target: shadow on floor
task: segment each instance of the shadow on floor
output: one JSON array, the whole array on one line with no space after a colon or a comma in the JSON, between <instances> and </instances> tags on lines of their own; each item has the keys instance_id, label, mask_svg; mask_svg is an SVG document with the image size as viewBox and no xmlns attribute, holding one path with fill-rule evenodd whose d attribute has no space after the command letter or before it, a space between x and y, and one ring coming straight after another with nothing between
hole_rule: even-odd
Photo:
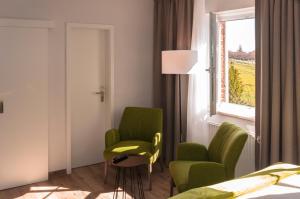
<instances>
[{"instance_id":1,"label":"shadow on floor","mask_svg":"<svg viewBox=\"0 0 300 199\"><path fill-rule=\"evenodd\" d=\"M94 199L98 198L105 199L112 199L114 191L115 169L111 168L109 169L107 185L103 183L104 163L73 169L72 174L67 176L64 171L51 173L48 181L33 184L0 191L0 199L13 199L17 198L34 199L66 198L69 199ZM157 165L155 165L153 170L152 179L152 191L147 190L147 168L141 168L141 170L145 193L145 197L150 199L152 198L159 199L168 198L169 194L169 179L170 179L167 168L162 173ZM126 198L132 198L128 193ZM120 193L118 198L122 198Z\"/></svg>"}]
</instances>

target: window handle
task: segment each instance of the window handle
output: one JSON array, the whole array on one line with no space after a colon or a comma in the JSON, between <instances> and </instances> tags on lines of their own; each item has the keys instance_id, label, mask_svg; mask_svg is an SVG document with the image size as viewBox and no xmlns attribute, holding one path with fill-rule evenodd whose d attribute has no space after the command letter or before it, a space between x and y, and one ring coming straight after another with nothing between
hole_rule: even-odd
<instances>
[{"instance_id":1,"label":"window handle","mask_svg":"<svg viewBox=\"0 0 300 199\"><path fill-rule=\"evenodd\" d=\"M261 136L257 136L256 138L256 142L259 144L261 144Z\"/></svg>"},{"instance_id":2,"label":"window handle","mask_svg":"<svg viewBox=\"0 0 300 199\"><path fill-rule=\"evenodd\" d=\"M211 67L204 70L208 72L210 73L214 73L215 69L215 67Z\"/></svg>"}]
</instances>

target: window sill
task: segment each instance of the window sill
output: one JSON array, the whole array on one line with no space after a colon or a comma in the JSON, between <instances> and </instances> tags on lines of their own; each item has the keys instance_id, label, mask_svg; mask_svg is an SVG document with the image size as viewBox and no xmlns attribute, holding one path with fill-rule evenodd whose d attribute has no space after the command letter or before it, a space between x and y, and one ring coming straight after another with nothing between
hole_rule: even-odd
<instances>
[{"instance_id":1,"label":"window sill","mask_svg":"<svg viewBox=\"0 0 300 199\"><path fill-rule=\"evenodd\" d=\"M208 124L219 126L224 122L229 122L234 124L240 127L246 131L250 136L255 137L255 122L248 119L245 119L225 113L217 113L217 114L212 116L207 119Z\"/></svg>"},{"instance_id":2,"label":"window sill","mask_svg":"<svg viewBox=\"0 0 300 199\"><path fill-rule=\"evenodd\" d=\"M217 113L223 115L244 120L247 120L253 122L255 121L255 108L247 106L235 104L227 103L218 103Z\"/></svg>"}]
</instances>

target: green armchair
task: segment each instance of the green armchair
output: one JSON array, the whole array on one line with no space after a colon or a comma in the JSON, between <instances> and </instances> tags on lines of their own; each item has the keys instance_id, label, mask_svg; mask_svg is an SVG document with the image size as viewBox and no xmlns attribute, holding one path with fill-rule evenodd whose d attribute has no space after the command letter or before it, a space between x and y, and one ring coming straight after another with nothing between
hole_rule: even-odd
<instances>
[{"instance_id":1,"label":"green armchair","mask_svg":"<svg viewBox=\"0 0 300 199\"><path fill-rule=\"evenodd\" d=\"M148 164L150 184L151 189L151 180L150 176L152 171L152 164L156 162L160 156L161 152L162 142L162 123L163 117L161 109L153 108L148 108L128 107L124 110L120 124L118 129L112 129L106 132L105 139L105 149L103 153L105 160L105 183L107 178L107 169L113 157L118 155L125 154L137 154L146 156L148 160Z\"/></svg>"},{"instance_id":2,"label":"green armchair","mask_svg":"<svg viewBox=\"0 0 300 199\"><path fill-rule=\"evenodd\" d=\"M175 184L179 193L186 191L193 188L211 185L217 183L224 181L229 180L234 178L235 167L241 153L248 137L248 134L242 129L232 124L225 122L219 128L208 148L202 145L194 143L180 143L177 149L177 160L170 162L169 167L170 173L172 178L171 183L170 195L173 196L173 187Z\"/></svg>"}]
</instances>

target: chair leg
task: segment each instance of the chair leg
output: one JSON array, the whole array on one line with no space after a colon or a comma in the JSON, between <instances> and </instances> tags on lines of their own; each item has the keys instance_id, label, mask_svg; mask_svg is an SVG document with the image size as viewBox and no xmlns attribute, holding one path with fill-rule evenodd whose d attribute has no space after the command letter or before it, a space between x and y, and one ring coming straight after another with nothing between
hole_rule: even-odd
<instances>
[{"instance_id":1,"label":"chair leg","mask_svg":"<svg viewBox=\"0 0 300 199\"><path fill-rule=\"evenodd\" d=\"M108 183L107 182L108 168L108 161L104 161L106 162L103 164L105 164L104 169L104 184Z\"/></svg>"},{"instance_id":2,"label":"chair leg","mask_svg":"<svg viewBox=\"0 0 300 199\"><path fill-rule=\"evenodd\" d=\"M152 163L148 164L148 175L149 187L149 191L153 190L152 189L152 183L151 179L152 169L152 164L150 164Z\"/></svg>"},{"instance_id":3,"label":"chair leg","mask_svg":"<svg viewBox=\"0 0 300 199\"><path fill-rule=\"evenodd\" d=\"M171 176L170 183L170 197L173 196L173 189L175 185L173 180Z\"/></svg>"},{"instance_id":4,"label":"chair leg","mask_svg":"<svg viewBox=\"0 0 300 199\"><path fill-rule=\"evenodd\" d=\"M159 158L160 169L161 167L161 172L165 171L164 170L164 165L162 157Z\"/></svg>"}]
</instances>

